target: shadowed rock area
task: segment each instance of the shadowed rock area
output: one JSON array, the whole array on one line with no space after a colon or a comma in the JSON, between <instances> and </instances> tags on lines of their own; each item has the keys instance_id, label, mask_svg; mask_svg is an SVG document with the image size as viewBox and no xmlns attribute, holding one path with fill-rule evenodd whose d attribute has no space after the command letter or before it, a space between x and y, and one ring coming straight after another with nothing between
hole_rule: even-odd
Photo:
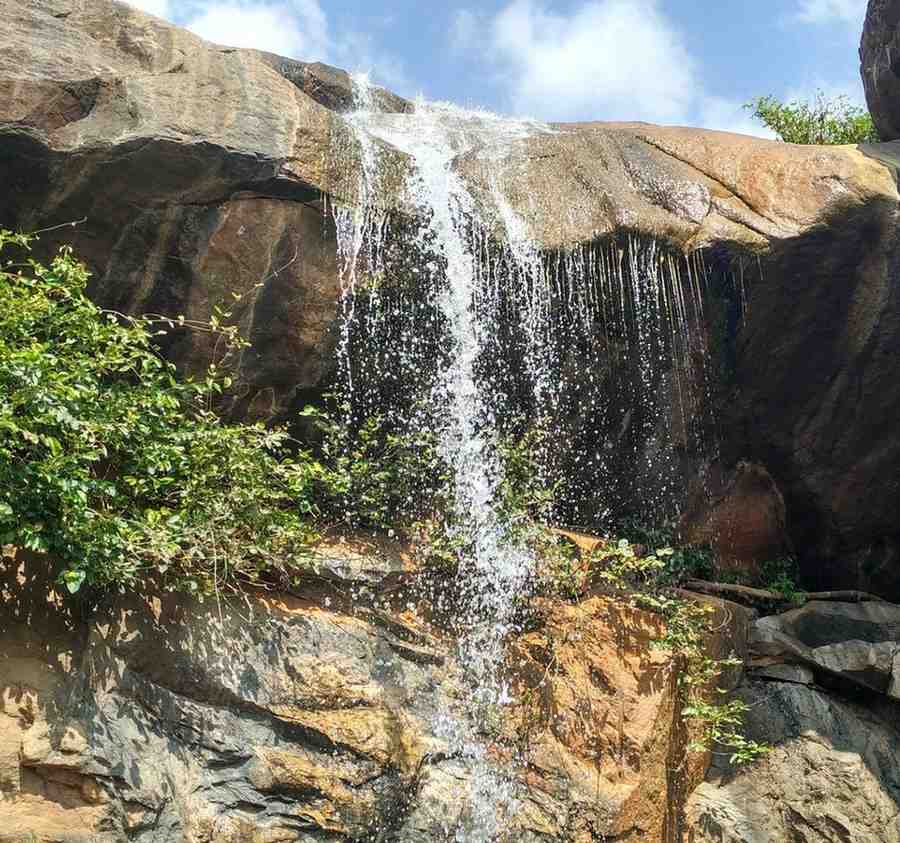
<instances>
[{"instance_id":1,"label":"shadowed rock area","mask_svg":"<svg viewBox=\"0 0 900 843\"><path fill-rule=\"evenodd\" d=\"M452 656L452 640L426 600L412 597L419 575L398 549L351 542L320 549L326 576L293 595L259 594L203 604L170 595L110 599L89 619L71 617L48 584L45 562L5 559L2 622L4 649L0 664L0 838L5 843L119 843L294 841L395 841L401 843L450 840L468 821L463 809L471 771L436 732L439 717L467 717L462 671ZM519 841L674 840L687 793L703 772L703 755L685 759L686 734L675 706L673 669L667 654L648 647L661 630L655 617L590 595L577 605L538 600L527 632L511 643L509 666L519 701L501 721L483 726L492 761L518 782L520 801L511 838ZM515 749L529 762L521 769L511 759Z\"/></svg>"},{"instance_id":2,"label":"shadowed rock area","mask_svg":"<svg viewBox=\"0 0 900 843\"><path fill-rule=\"evenodd\" d=\"M861 71L867 102L875 125L882 140L891 141L900 138L900 4L895 0L869 0L860 49Z\"/></svg>"}]
</instances>

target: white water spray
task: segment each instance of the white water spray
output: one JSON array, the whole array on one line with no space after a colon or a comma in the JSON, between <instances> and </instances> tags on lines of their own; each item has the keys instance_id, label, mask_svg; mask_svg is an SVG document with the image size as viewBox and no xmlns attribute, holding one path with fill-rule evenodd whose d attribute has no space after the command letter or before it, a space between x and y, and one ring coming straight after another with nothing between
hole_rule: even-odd
<instances>
[{"instance_id":1,"label":"white water spray","mask_svg":"<svg viewBox=\"0 0 900 843\"><path fill-rule=\"evenodd\" d=\"M453 755L462 759L470 774L469 800L455 834L457 843L491 843L501 837L516 809L516 781L494 764L482 733L512 699L504 674L504 645L515 628L517 610L535 574L533 554L510 537L497 509L504 466L500 457L498 416L508 401L486 385L480 365L496 347L504 309L511 299L522 338L523 365L531 386L534 417L538 423L555 419L562 392L562 368L572 342L594 343L599 327L618 335L637 372L636 385L644 401L652 400L659 367L678 362L662 359L689 345L690 300L697 310L699 286L689 263L686 275L658 248L630 239L625 250L615 244L579 247L549 262L501 191L503 169L516 144L547 127L440 104L417 103L413 114L379 114L367 78L355 77L356 111L346 118L357 142L359 183L355 208L335 210L345 307L341 351L349 389L353 389L349 354L360 265L371 278L381 276L387 231L385 214L376 207L380 191L379 147L384 144L406 155L411 164L405 198L418 222L402 246L424 257L426 274L441 278L431 303L441 318L443 355L428 401L442 460L451 469L456 517L453 537L468 550L460 560L460 587L464 597L458 655L469 686L469 719L444 712L434 727ZM475 196L457 168L463 158L486 173L487 196ZM584 458L605 471L608 443ZM489 232L503 232L504 246L490 241Z\"/></svg>"}]
</instances>

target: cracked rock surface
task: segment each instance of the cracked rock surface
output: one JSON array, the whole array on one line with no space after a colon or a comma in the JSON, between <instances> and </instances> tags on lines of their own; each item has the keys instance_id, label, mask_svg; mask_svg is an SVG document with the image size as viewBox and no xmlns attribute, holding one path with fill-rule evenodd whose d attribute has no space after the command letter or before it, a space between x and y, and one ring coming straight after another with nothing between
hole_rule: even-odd
<instances>
[{"instance_id":1,"label":"cracked rock surface","mask_svg":"<svg viewBox=\"0 0 900 843\"><path fill-rule=\"evenodd\" d=\"M470 706L449 631L430 615L430 607L408 563L400 580L397 562L370 545L370 561L342 580L333 569L292 595L261 593L204 603L166 594L109 599L89 618L71 617L50 585L46 562L4 558L0 590L0 839L4 843L310 843L356 841L404 843L448 843L469 820L464 808L472 773L467 758L452 755L437 728L437 717L465 719ZM530 624L510 644L510 674L517 701L481 735L497 768L517 783L518 808L511 822L510 840L544 843L612 839L666 840L690 786L702 775L702 755L681 766L687 740L675 708L671 665L666 654L649 647L662 630L654 617L595 595L577 604L536 601ZM361 559L363 547L327 547L325 557Z\"/></svg>"},{"instance_id":2,"label":"cracked rock surface","mask_svg":"<svg viewBox=\"0 0 900 843\"><path fill-rule=\"evenodd\" d=\"M741 688L739 695L750 707L747 721L749 736L775 744L772 753L745 769L730 769L726 758L720 758L705 783L694 792L688 805L689 839L692 843L773 843L790 840L799 843L891 843L900 839L900 756L897 752L899 706L886 701L861 703L834 697L820 688L793 683L752 681Z\"/></svg>"}]
</instances>

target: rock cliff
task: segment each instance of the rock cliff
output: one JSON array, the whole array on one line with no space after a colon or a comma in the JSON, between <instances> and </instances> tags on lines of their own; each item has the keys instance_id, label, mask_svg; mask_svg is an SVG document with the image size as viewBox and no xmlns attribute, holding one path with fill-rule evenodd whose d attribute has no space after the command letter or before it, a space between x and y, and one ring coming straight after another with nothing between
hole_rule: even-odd
<instances>
[{"instance_id":1,"label":"rock cliff","mask_svg":"<svg viewBox=\"0 0 900 843\"><path fill-rule=\"evenodd\" d=\"M108 600L92 618L73 617L63 609L39 560L4 559L0 691L0 837L2 843L175 843L248 843L260 841L393 841L407 843L450 840L468 821L462 811L472 771L439 734L440 717L466 718L463 674L455 660L449 630L416 586L420 573L395 549L353 541L320 548L321 577L294 595L261 593L204 604L166 594ZM676 708L675 674L667 653L650 651L650 641L661 633L658 619L595 594L575 605L537 600L527 631L510 644L510 667L520 700L502 720L481 727L493 761L518 781L520 803L510 841L677 840L687 795L702 775L703 755L686 757L686 735ZM520 769L511 759L515 751L528 760Z\"/></svg>"},{"instance_id":2,"label":"rock cliff","mask_svg":"<svg viewBox=\"0 0 900 843\"><path fill-rule=\"evenodd\" d=\"M4 558L0 631L0 842L5 843L381 841L412 843L454 840L472 771L448 750L435 725L436 711L467 717L451 627L416 587L423 575L399 549L349 544L320 548L319 575L292 594L259 593L204 604L163 594L111 598L86 617L74 617L54 592L40 560ZM736 569L795 550L808 586L860 588L900 596L900 381L900 256L897 221L900 142L862 147L800 147L715 132L638 124L555 125L518 141L494 182L475 154L454 162L478 199L501 188L546 256L634 235L705 263L715 281L740 278L741 309L725 312L710 289L709 314L724 323L709 351L718 365L720 454L686 527L722 543L722 556ZM215 45L113 0L0 0L0 226L43 231L41 250L70 242L91 267L93 298L112 310L205 320L235 292L245 294L233 314L248 342L225 411L241 418L278 418L321 389L331 373L340 290L331 204L356 202L358 151L344 115L354 101L349 79L341 70ZM661 630L656 618L592 593L576 603L534 599L528 627L508 645L518 702L496 722L480 724L494 764L511 768L522 796L510 840L736 843L900 840L900 774L896 759L900 675L898 609L890 604L817 601L764 617L718 601L724 644L748 659L737 693L750 707L750 735L776 744L771 756L743 771L717 756L704 783L706 757L689 754L670 657L648 646ZM868 92L881 133L895 138L892 51L900 10L872 0L862 52ZM185 371L201 371L217 351L200 334L175 333L164 351ZM413 214L399 189L408 162L386 143L380 150L389 174L379 200L393 215ZM403 114L411 105L379 90L379 108ZM585 373L595 362L574 356L572 368ZM521 769L509 760L512 746L526 753Z\"/></svg>"},{"instance_id":3,"label":"rock cliff","mask_svg":"<svg viewBox=\"0 0 900 843\"><path fill-rule=\"evenodd\" d=\"M339 70L210 44L185 31L111 0L1 0L4 28L0 38L0 225L35 230L84 219L83 224L45 232L43 248L70 241L91 267L95 299L111 309L205 319L234 292L246 294L232 315L252 345L241 358L229 412L248 418L272 418L303 402L328 378L339 292L335 260L334 225L322 201L355 201L353 136L340 114L352 101L349 79ZM898 331L895 171L900 154L891 143L869 148L801 147L714 132L637 124L563 124L521 140L502 169L499 186L547 252L633 232L704 257L721 275L740 273L746 285L747 309L729 342L728 412L723 414L723 472L746 460L766 467L786 504L786 528L810 575L825 585L857 586L900 595L895 477L900 476L900 453L891 434L900 406L895 374ZM216 352L204 336L186 332L169 337L166 352L187 371L201 370ZM382 202L400 209L404 155L384 146L397 179L385 182ZM468 156L456 163L477 196L489 191L482 161ZM405 111L410 105L382 90L378 103L384 110Z\"/></svg>"}]
</instances>

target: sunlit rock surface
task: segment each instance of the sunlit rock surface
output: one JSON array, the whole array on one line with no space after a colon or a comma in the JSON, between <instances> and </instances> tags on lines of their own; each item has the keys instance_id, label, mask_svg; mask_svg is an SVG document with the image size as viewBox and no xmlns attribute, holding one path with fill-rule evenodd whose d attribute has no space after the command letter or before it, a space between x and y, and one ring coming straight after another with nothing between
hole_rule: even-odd
<instances>
[{"instance_id":1,"label":"sunlit rock surface","mask_svg":"<svg viewBox=\"0 0 900 843\"><path fill-rule=\"evenodd\" d=\"M751 622L749 675L735 695L748 705L745 727L748 738L770 742L773 751L745 769L732 767L727 753L715 755L705 783L695 790L688 803L688 840L697 843L766 843L772 841L889 843L900 838L900 716L897 691L900 672L900 606L874 601L855 603L812 601L799 608Z\"/></svg>"},{"instance_id":2,"label":"sunlit rock surface","mask_svg":"<svg viewBox=\"0 0 900 843\"><path fill-rule=\"evenodd\" d=\"M428 601L409 592L419 576L404 555L369 546L365 577L312 579L293 596L261 593L203 603L169 595L109 599L89 618L73 618L50 593L45 564L4 559L0 683L0 839L6 843L67 843L271 841L447 841L469 821L464 812L470 772L464 760L449 756L436 728L439 717L468 717L463 675L453 656L452 639ZM687 737L673 696L675 675L666 653L649 648L662 629L653 617L595 595L574 606L546 599L535 603L526 630L511 642L508 666L518 701L479 727L493 760L518 782L510 841L675 840L688 792L702 775L704 757L686 754ZM326 547L324 557L361 559L365 544Z\"/></svg>"},{"instance_id":3,"label":"sunlit rock surface","mask_svg":"<svg viewBox=\"0 0 900 843\"><path fill-rule=\"evenodd\" d=\"M735 770L728 765L727 758L719 758L707 781L694 792L688 806L688 840L692 843L773 843L790 840L799 843L830 843L841 840L856 843L888 843L900 839L900 758L896 750L898 739L898 707L882 701L850 701L795 682L752 682L741 689L740 696L749 706L748 733L774 743L773 752L748 768Z\"/></svg>"}]
</instances>

